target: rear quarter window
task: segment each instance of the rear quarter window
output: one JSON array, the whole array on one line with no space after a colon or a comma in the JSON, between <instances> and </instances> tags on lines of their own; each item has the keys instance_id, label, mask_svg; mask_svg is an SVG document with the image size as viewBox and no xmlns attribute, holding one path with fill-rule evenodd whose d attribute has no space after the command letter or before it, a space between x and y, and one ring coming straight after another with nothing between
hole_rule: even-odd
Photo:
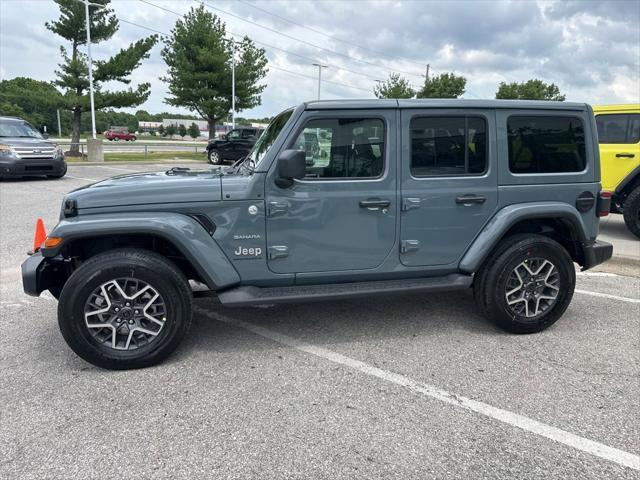
<instances>
[{"instance_id":1,"label":"rear quarter window","mask_svg":"<svg viewBox=\"0 0 640 480\"><path fill-rule=\"evenodd\" d=\"M509 162L509 168L512 173L524 174L559 173L582 172L586 167L586 155L584 125L582 119L574 116L540 115L530 116L512 116L508 118L507 123Z\"/></svg>"}]
</instances>

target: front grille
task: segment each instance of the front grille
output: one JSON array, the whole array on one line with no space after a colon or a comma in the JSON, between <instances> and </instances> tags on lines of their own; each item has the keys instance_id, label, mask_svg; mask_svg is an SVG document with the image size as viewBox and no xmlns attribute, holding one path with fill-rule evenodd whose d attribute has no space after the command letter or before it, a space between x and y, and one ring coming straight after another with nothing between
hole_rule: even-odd
<instances>
[{"instance_id":1,"label":"front grille","mask_svg":"<svg viewBox=\"0 0 640 480\"><path fill-rule=\"evenodd\" d=\"M49 146L45 147L14 147L14 149L18 155L22 158L27 159L48 159L53 157L55 151L55 147Z\"/></svg>"}]
</instances>

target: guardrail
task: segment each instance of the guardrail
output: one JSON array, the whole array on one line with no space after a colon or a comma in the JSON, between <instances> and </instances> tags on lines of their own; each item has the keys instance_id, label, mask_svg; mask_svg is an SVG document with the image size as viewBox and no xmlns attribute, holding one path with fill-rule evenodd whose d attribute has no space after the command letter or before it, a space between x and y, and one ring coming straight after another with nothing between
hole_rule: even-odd
<instances>
[{"instance_id":1,"label":"guardrail","mask_svg":"<svg viewBox=\"0 0 640 480\"><path fill-rule=\"evenodd\" d=\"M169 153L173 152L188 153L204 153L206 150L206 144L199 145L179 144L167 144L162 142L156 143L115 142L103 142L104 153L144 153L145 159L151 153L164 152ZM78 146L81 155L86 157L87 144L82 142L77 143L69 142L55 142L66 152L70 150L72 146Z\"/></svg>"}]
</instances>

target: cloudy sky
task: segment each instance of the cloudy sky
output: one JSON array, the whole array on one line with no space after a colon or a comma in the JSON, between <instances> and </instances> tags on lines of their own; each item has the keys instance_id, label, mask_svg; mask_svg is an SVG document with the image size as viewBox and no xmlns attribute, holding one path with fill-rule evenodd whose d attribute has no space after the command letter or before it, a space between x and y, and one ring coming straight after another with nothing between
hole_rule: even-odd
<instances>
[{"instance_id":1,"label":"cloudy sky","mask_svg":"<svg viewBox=\"0 0 640 480\"><path fill-rule=\"evenodd\" d=\"M592 103L640 102L640 0L604 1L421 1L359 1L209 0L204 4L222 18L234 34L249 36L265 48L270 64L262 105L241 115L255 117L270 116L288 106L317 97L317 69L311 63L322 63L329 66L323 73L322 98L373 98L372 89L376 79L385 79L391 71L400 72L415 85L421 84L427 62L435 74L450 70L468 78L466 98L493 98L499 82L523 81L534 77L557 84L568 100ZM44 22L58 17L57 6L50 0L0 0L0 76L3 80L23 75L40 80L53 80L62 40L44 28ZM94 58L104 59L152 30L168 33L179 16L200 2L184 0L115 0L111 3L120 22L120 29L111 41L93 47ZM133 82L150 81L153 93L142 107L153 113L174 109L164 104L167 88L159 79L166 71L160 55L160 46L156 46L150 58L133 75Z\"/></svg>"}]
</instances>

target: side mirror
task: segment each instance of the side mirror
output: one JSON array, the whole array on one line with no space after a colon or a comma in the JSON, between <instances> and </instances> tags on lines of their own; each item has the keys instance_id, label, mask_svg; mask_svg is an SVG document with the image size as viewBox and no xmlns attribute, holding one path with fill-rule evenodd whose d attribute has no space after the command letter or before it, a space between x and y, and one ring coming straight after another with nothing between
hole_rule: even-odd
<instances>
[{"instance_id":1,"label":"side mirror","mask_svg":"<svg viewBox=\"0 0 640 480\"><path fill-rule=\"evenodd\" d=\"M47 139L49 138L49 134L45 132L41 134L43 138L43 139Z\"/></svg>"},{"instance_id":2,"label":"side mirror","mask_svg":"<svg viewBox=\"0 0 640 480\"><path fill-rule=\"evenodd\" d=\"M275 181L276 185L281 188L288 188L292 186L294 179L299 179L304 178L306 171L306 163L305 152L300 150L289 149L282 152L278 158L277 162L278 176Z\"/></svg>"}]
</instances>

